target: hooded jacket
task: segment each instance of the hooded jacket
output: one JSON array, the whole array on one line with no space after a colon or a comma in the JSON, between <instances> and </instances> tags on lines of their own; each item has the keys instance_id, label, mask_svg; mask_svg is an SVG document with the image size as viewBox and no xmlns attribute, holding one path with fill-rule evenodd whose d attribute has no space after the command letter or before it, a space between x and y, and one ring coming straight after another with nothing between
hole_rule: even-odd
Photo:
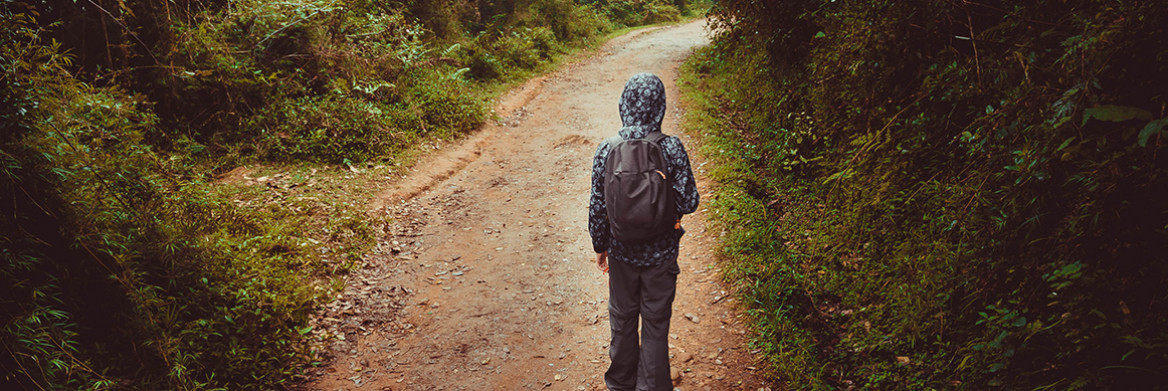
<instances>
[{"instance_id":1,"label":"hooded jacket","mask_svg":"<svg viewBox=\"0 0 1168 391\"><path fill-rule=\"evenodd\" d=\"M685 230L681 229L644 243L632 244L621 243L612 238L604 196L604 170L610 147L607 142L602 142L595 152L593 164L591 194L589 206L589 231L595 253L608 252L608 258L636 266L654 266L677 260L679 241ZM641 139L651 132L660 132L666 109L665 88L658 76L648 73L641 73L630 77L620 98L619 106L623 127L618 133L624 139ZM668 174L674 191L678 216L695 212L699 198L688 157L683 145L677 137L668 136L659 142L668 163Z\"/></svg>"}]
</instances>

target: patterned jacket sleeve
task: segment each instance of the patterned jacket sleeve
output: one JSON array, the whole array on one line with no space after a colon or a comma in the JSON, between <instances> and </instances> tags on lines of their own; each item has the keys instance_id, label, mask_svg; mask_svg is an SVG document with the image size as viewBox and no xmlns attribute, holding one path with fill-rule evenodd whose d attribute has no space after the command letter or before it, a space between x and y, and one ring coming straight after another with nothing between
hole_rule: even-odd
<instances>
[{"instance_id":1,"label":"patterned jacket sleeve","mask_svg":"<svg viewBox=\"0 0 1168 391\"><path fill-rule=\"evenodd\" d=\"M669 137L662 141L662 145L670 162L669 166L672 185L678 196L676 200L678 216L695 212L700 200L689 159L682 142L677 137Z\"/></svg>"},{"instance_id":2,"label":"patterned jacket sleeve","mask_svg":"<svg viewBox=\"0 0 1168 391\"><path fill-rule=\"evenodd\" d=\"M591 192L589 204L589 214L588 227L595 253L608 251L610 244L610 229L604 197L603 178L604 167L609 148L607 142L601 142L594 156L591 183Z\"/></svg>"}]
</instances>

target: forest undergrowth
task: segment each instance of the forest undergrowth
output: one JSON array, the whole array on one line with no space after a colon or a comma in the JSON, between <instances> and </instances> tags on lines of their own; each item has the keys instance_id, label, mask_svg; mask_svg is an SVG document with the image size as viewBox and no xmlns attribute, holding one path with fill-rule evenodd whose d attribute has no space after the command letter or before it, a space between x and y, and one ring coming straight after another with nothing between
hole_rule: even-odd
<instances>
[{"instance_id":1,"label":"forest undergrowth","mask_svg":"<svg viewBox=\"0 0 1168 391\"><path fill-rule=\"evenodd\" d=\"M361 263L378 234L364 207L373 183L401 173L433 144L463 136L492 118L492 100L502 91L629 27L674 21L693 12L685 0L468 0L414 1L315 0L43 1L4 0L0 12L0 160L0 316L0 389L275 389L289 382L317 357L304 340L316 335L306 321L343 286L346 273Z\"/></svg>"},{"instance_id":2,"label":"forest undergrowth","mask_svg":"<svg viewBox=\"0 0 1168 391\"><path fill-rule=\"evenodd\" d=\"M1020 390L1165 389L1168 372L1168 291L1163 283L1168 277L1168 164L1163 131L1168 122L1168 13L1157 1L816 1L739 0L718 2L711 11L717 37L684 65L682 87L690 106L686 127L701 139L718 189L708 199L726 233L721 250L729 259L725 277L738 287L754 323L753 347L762 351L772 376L794 389L1015 389Z\"/></svg>"}]
</instances>

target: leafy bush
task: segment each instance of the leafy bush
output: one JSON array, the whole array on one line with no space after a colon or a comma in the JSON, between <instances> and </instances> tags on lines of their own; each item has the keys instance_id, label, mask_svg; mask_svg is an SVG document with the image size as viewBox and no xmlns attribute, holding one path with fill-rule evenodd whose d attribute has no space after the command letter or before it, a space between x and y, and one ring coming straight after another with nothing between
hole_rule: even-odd
<instances>
[{"instance_id":1,"label":"leafy bush","mask_svg":"<svg viewBox=\"0 0 1168 391\"><path fill-rule=\"evenodd\" d=\"M160 157L143 140L159 122L141 102L118 88L92 86L73 79L64 68L69 59L41 39L28 14L2 13L5 33L13 35L2 47L6 60L2 79L18 106L7 113L1 155L5 159L0 184L4 201L2 254L3 316L3 381L8 389L112 388L151 389L269 389L285 381L310 358L300 342L307 318L330 291L316 284L292 284L308 275L326 277L335 271L307 265L320 265L301 243L302 232L267 218L242 214L225 199L209 197L205 183L184 173L192 169Z\"/></svg>"},{"instance_id":2,"label":"leafy bush","mask_svg":"<svg viewBox=\"0 0 1168 391\"><path fill-rule=\"evenodd\" d=\"M644 18L642 19L642 23L647 24L676 21L680 20L681 16L681 12L674 5L655 2L644 2Z\"/></svg>"},{"instance_id":3,"label":"leafy bush","mask_svg":"<svg viewBox=\"0 0 1168 391\"><path fill-rule=\"evenodd\" d=\"M556 41L563 42L590 42L595 38L613 29L611 22L603 18L600 11L596 8L571 2L548 0L533 1L530 7L531 17L531 23L548 23L547 27L554 32Z\"/></svg>"},{"instance_id":4,"label":"leafy bush","mask_svg":"<svg viewBox=\"0 0 1168 391\"><path fill-rule=\"evenodd\" d=\"M609 19L620 25L627 26L634 26L679 20L682 12L673 2L664 0L615 0L610 2L603 8Z\"/></svg>"},{"instance_id":5,"label":"leafy bush","mask_svg":"<svg viewBox=\"0 0 1168 391\"><path fill-rule=\"evenodd\" d=\"M734 260L728 277L740 285L756 320L757 340L777 377L797 388L1010 388L1104 389L1159 388L1168 369L1168 336L1162 330L1168 297L1159 286L1168 271L1160 260L1167 247L1168 206L1159 195L1168 191L1160 133L1165 124L1163 49L1155 43L1168 37L1165 16L1153 2L1114 3L1084 0L1054 4L1038 2L998 7L979 3L752 1L718 3L713 7L718 37L687 64L688 89L702 109L688 120L707 137L704 152L723 165L712 172L722 185L712 203L728 231L723 249Z\"/></svg>"},{"instance_id":6,"label":"leafy bush","mask_svg":"<svg viewBox=\"0 0 1168 391\"><path fill-rule=\"evenodd\" d=\"M459 26L464 16L445 14L416 3L389 5L356 2L349 6L337 2L308 0L277 3L237 1L225 10L194 15L192 24L174 23L175 36L171 57L182 70L156 86L152 95L166 128L187 129L196 142L242 155L257 154L262 158L279 160L300 159L339 162L348 159L364 159L401 149L417 137L450 137L480 124L489 106L484 94L497 81L513 81L548 63L567 48L585 44L608 28L590 8L559 0L537 1L507 17L507 24L496 24L469 39L444 30L441 42L424 26ZM461 83L464 67L478 84ZM290 129L287 120L316 129ZM193 101L209 103L195 107L186 103ZM425 20L413 19L410 14L432 18ZM319 144L326 139L337 144ZM432 111L438 107L452 112Z\"/></svg>"}]
</instances>

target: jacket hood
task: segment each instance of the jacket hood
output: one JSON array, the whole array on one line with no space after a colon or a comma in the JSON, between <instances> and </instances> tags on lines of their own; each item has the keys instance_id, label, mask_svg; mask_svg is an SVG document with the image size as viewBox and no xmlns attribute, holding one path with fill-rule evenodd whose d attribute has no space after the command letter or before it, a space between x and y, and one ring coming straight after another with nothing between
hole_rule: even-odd
<instances>
[{"instance_id":1,"label":"jacket hood","mask_svg":"<svg viewBox=\"0 0 1168 391\"><path fill-rule=\"evenodd\" d=\"M664 85L656 75L649 73L638 73L629 79L620 98L619 106L623 127L619 133L624 139L636 139L643 138L650 132L659 132L666 108L666 101Z\"/></svg>"}]
</instances>

